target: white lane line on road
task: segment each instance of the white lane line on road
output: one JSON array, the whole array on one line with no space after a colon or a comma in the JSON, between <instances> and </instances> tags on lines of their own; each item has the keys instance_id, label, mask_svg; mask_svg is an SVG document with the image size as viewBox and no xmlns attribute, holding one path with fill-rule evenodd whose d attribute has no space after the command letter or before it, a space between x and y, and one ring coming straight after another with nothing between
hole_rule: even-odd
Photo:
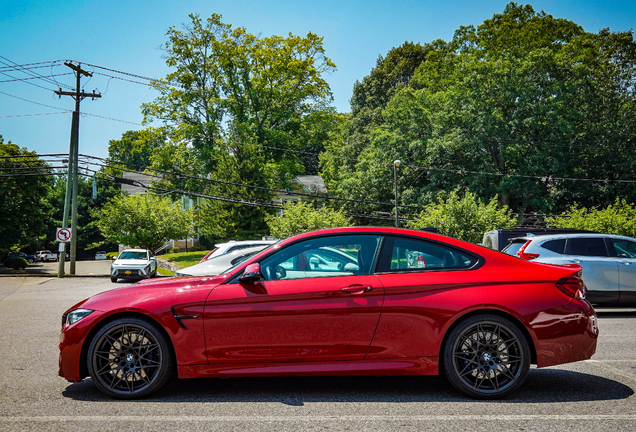
<instances>
[{"instance_id":1,"label":"white lane line on road","mask_svg":"<svg viewBox=\"0 0 636 432\"><path fill-rule=\"evenodd\" d=\"M113 420L125 422L203 422L212 421L235 422L304 422L327 421L432 421L528 421L536 420L553 421L575 421L636 420L636 414L630 415L538 415L461 415L401 416L381 415L337 416L336 415L324 416L200 416L108 416L30 416L0 417L0 422L97 422L112 422Z\"/></svg>"},{"instance_id":2,"label":"white lane line on road","mask_svg":"<svg viewBox=\"0 0 636 432\"><path fill-rule=\"evenodd\" d=\"M585 360L585 363L594 365L595 366L606 371L616 374L620 376L636 382L636 376L630 374L620 369L610 365L603 361L593 360Z\"/></svg>"}]
</instances>

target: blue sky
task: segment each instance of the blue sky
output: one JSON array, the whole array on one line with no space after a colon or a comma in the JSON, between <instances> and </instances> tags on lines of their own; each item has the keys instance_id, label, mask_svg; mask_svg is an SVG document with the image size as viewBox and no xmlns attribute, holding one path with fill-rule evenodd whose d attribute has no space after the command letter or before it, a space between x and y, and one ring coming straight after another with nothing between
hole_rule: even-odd
<instances>
[{"instance_id":1,"label":"blue sky","mask_svg":"<svg viewBox=\"0 0 636 432\"><path fill-rule=\"evenodd\" d=\"M318 2L280 0L270 1L228 0L170 0L97 0L85 1L63 0L0 0L0 56L20 64L69 59L148 77L164 77L169 71L162 58L161 44L166 40L165 33L170 26L181 27L189 13L199 13L204 19L216 12L223 15L223 21L262 36L315 33L324 38L325 51L339 69L326 77L332 89L336 108L341 112L349 111L349 101L354 83L367 75L374 66L378 56L407 41L425 43L439 38L449 40L460 25L478 25L496 13L501 13L508 2L493 0L472 1L462 0L433 1L395 0L325 0ZM74 103L70 97L59 98L50 91L11 78L25 78L24 73L4 71L11 76L0 74L0 133L5 139L42 154L68 152L71 118L71 113L39 115L73 109ZM97 74L81 81L86 91L98 90L104 96L94 101L87 99L81 104L81 111L95 116L82 115L80 122L80 153L106 158L110 139L119 139L126 130L142 128L139 105L154 99L158 95L147 87ZM543 0L530 2L537 11L542 10L556 17L570 19L592 33L608 26L613 32L634 29L636 21L636 0ZM37 69L38 73L45 75L69 73L65 66ZM74 85L73 76L53 77L63 84ZM52 90L57 86L38 80L28 81Z\"/></svg>"}]
</instances>

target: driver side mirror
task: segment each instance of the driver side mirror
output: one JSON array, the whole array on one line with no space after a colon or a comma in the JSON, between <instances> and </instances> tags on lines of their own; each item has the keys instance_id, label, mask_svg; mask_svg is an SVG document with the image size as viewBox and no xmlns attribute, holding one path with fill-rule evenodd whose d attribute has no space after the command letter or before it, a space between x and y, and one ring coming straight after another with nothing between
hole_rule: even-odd
<instances>
[{"instance_id":1,"label":"driver side mirror","mask_svg":"<svg viewBox=\"0 0 636 432\"><path fill-rule=\"evenodd\" d=\"M247 266L244 271L243 275L239 277L239 281L243 283L254 283L259 281L262 277L259 263L255 263Z\"/></svg>"}]
</instances>

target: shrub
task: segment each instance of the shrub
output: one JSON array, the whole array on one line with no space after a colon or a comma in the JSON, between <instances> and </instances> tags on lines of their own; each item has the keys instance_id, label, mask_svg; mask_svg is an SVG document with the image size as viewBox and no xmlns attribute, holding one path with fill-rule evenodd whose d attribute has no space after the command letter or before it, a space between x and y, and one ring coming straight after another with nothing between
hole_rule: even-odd
<instances>
[{"instance_id":1,"label":"shrub","mask_svg":"<svg viewBox=\"0 0 636 432\"><path fill-rule=\"evenodd\" d=\"M441 234L469 242L479 243L482 239L484 233L491 230L501 228L513 228L516 224L516 218L510 214L510 209L506 206L499 210L496 198L491 199L488 204L484 204L473 194L467 191L462 199L455 192L451 192L446 199L439 197L437 203L428 204L422 212L418 215L414 221L408 223L408 227L412 229L421 229L427 227L436 227Z\"/></svg>"},{"instance_id":2,"label":"shrub","mask_svg":"<svg viewBox=\"0 0 636 432\"><path fill-rule=\"evenodd\" d=\"M283 206L282 212L283 216L266 215L265 220L270 230L271 235L277 238L282 239L305 232L321 229L352 226L352 222L351 218L346 217L343 212L323 207L317 211L309 203L301 201L296 202L288 201Z\"/></svg>"},{"instance_id":3,"label":"shrub","mask_svg":"<svg viewBox=\"0 0 636 432\"><path fill-rule=\"evenodd\" d=\"M175 246L175 247L170 248L169 251L170 254L179 253L180 248Z\"/></svg>"},{"instance_id":4,"label":"shrub","mask_svg":"<svg viewBox=\"0 0 636 432\"><path fill-rule=\"evenodd\" d=\"M628 204L625 199L621 200L617 198L614 203L603 209L598 209L579 207L575 204L567 211L560 216L545 218L549 227L583 229L608 234L622 235L630 237L636 237L636 209L633 204Z\"/></svg>"},{"instance_id":5,"label":"shrub","mask_svg":"<svg viewBox=\"0 0 636 432\"><path fill-rule=\"evenodd\" d=\"M6 260L5 259L4 265L15 270L18 270L26 268L28 264L27 260L21 257L13 257Z\"/></svg>"},{"instance_id":6,"label":"shrub","mask_svg":"<svg viewBox=\"0 0 636 432\"><path fill-rule=\"evenodd\" d=\"M108 252L106 255L106 256L108 260L112 260L120 254L117 252Z\"/></svg>"}]
</instances>

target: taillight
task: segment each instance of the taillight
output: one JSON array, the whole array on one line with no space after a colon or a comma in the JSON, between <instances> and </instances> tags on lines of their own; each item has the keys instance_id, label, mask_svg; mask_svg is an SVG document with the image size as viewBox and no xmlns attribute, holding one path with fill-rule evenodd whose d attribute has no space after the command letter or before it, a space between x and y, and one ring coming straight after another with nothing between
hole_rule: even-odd
<instances>
[{"instance_id":1,"label":"taillight","mask_svg":"<svg viewBox=\"0 0 636 432\"><path fill-rule=\"evenodd\" d=\"M527 246L531 243L531 240L529 240L521 247L517 253L518 257L525 260L529 260L534 259L539 257L539 254L533 253L526 253L525 250Z\"/></svg>"},{"instance_id":2,"label":"taillight","mask_svg":"<svg viewBox=\"0 0 636 432\"><path fill-rule=\"evenodd\" d=\"M576 299L585 299L587 293L587 289L584 283L581 279L573 277L565 277L556 282L556 287L564 293L569 296Z\"/></svg>"}]
</instances>

